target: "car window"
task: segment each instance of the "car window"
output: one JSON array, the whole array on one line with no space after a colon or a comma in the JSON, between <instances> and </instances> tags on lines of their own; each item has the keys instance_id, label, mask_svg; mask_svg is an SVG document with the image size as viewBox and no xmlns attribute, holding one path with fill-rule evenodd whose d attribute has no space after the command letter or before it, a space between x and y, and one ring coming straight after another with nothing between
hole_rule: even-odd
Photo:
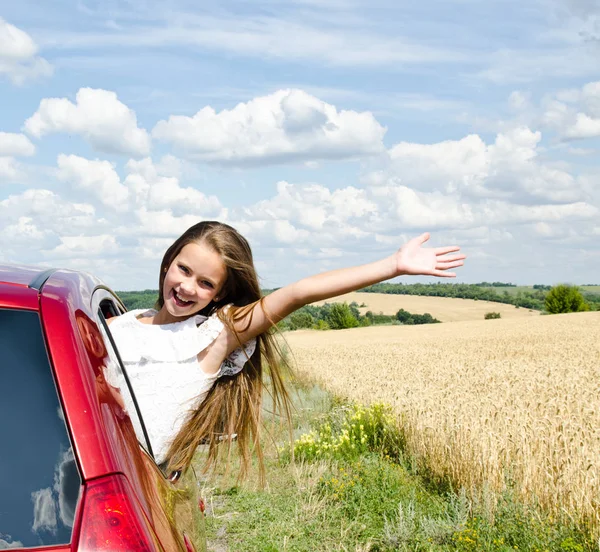
<instances>
[{"instance_id":1,"label":"car window","mask_svg":"<svg viewBox=\"0 0 600 552\"><path fill-rule=\"evenodd\" d=\"M74 516L81 489L81 479L77 468L56 389L43 338L39 316L36 312L0 309L0 350L2 354L0 365L0 497L0 549L65 544L70 543Z\"/></svg>"},{"instance_id":2,"label":"car window","mask_svg":"<svg viewBox=\"0 0 600 552\"><path fill-rule=\"evenodd\" d=\"M110 299L107 292L102 292L102 298L97 303L96 315L98 320L101 334L108 356L104 369L104 377L108 385L117 392L125 410L130 418L140 445L152 456L153 456L143 419L140 413L135 396L134 390L131 385L125 369L119 358L118 352L110 335L110 331L105 319L114 316L121 314L120 307Z\"/></svg>"}]
</instances>

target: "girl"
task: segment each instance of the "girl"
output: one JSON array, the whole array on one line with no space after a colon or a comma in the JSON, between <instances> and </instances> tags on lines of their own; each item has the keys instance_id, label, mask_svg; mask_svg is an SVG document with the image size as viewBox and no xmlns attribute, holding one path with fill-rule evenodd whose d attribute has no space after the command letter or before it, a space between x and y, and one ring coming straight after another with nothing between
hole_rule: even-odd
<instances>
[{"instance_id":1,"label":"girl","mask_svg":"<svg viewBox=\"0 0 600 552\"><path fill-rule=\"evenodd\" d=\"M197 446L204 441L209 443L206 469L216 463L219 439L231 444L228 436L237 434L241 460L241 478L245 475L249 465L251 448L256 448L261 478L264 472L260 443L261 409L264 368L269 369L274 407L290 420L290 401L285 387L281 365L281 355L271 329L275 324L303 305L332 297L401 275L422 275L454 277L448 270L461 266L465 257L456 246L431 249L422 247L430 235L426 233L406 243L394 254L381 260L360 266L336 270L305 278L262 297L249 243L234 228L219 222L205 221L191 227L169 247L162 260L159 279L159 296L155 310L130 312L110 320L112 333L132 384L156 460L166 466L167 473L184 470L190 463Z\"/></svg>"}]
</instances>

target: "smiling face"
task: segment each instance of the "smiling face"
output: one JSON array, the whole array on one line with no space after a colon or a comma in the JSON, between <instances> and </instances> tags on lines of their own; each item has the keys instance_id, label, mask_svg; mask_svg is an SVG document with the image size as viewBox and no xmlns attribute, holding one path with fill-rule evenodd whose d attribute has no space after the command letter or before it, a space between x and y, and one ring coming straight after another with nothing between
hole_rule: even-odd
<instances>
[{"instance_id":1,"label":"smiling face","mask_svg":"<svg viewBox=\"0 0 600 552\"><path fill-rule=\"evenodd\" d=\"M227 269L220 255L204 242L194 242L185 245L171 263L165 275L162 288L164 303L156 318L162 324L181 320L193 315L204 308L212 301L218 299L227 277Z\"/></svg>"}]
</instances>

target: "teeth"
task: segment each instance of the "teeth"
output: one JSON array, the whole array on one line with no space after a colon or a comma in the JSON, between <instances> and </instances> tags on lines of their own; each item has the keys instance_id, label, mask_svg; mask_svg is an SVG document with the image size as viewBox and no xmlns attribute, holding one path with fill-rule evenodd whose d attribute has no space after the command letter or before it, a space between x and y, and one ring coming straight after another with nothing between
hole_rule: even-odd
<instances>
[{"instance_id":1,"label":"teeth","mask_svg":"<svg viewBox=\"0 0 600 552\"><path fill-rule=\"evenodd\" d=\"M187 300L182 298L178 293L175 293L176 298L180 301L185 303L189 302L191 302Z\"/></svg>"}]
</instances>

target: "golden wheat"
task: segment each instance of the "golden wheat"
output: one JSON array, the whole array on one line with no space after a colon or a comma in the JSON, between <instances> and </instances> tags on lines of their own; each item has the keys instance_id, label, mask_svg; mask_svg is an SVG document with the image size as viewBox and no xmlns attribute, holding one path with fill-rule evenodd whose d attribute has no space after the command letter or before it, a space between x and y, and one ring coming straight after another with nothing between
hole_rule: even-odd
<instances>
[{"instance_id":1,"label":"golden wheat","mask_svg":"<svg viewBox=\"0 0 600 552\"><path fill-rule=\"evenodd\" d=\"M504 320L472 321L415 327L405 326L370 327L348 330L323 332L304 330L286 334L298 371L320 381L334 393L365 403L383 401L392 405L400 420L410 452L426 464L436 476L447 478L476 493L487 487L500 492L509 481L513 482L525 501L536 500L550 512L588 522L598 530L600 521L600 313L595 312Z\"/></svg>"},{"instance_id":2,"label":"golden wheat","mask_svg":"<svg viewBox=\"0 0 600 552\"><path fill-rule=\"evenodd\" d=\"M443 322L450 322L470 320L482 320L487 312L499 312L502 318L519 318L535 316L539 316L540 312L502 303L453 298L400 295L378 293L352 292L327 300L315 302L314 305L321 305L325 303L344 302L350 303L355 301L359 305L365 304L367 306L358 308L363 315L368 311L378 314L394 315L401 307L411 313L418 314L430 313L434 317Z\"/></svg>"}]
</instances>

